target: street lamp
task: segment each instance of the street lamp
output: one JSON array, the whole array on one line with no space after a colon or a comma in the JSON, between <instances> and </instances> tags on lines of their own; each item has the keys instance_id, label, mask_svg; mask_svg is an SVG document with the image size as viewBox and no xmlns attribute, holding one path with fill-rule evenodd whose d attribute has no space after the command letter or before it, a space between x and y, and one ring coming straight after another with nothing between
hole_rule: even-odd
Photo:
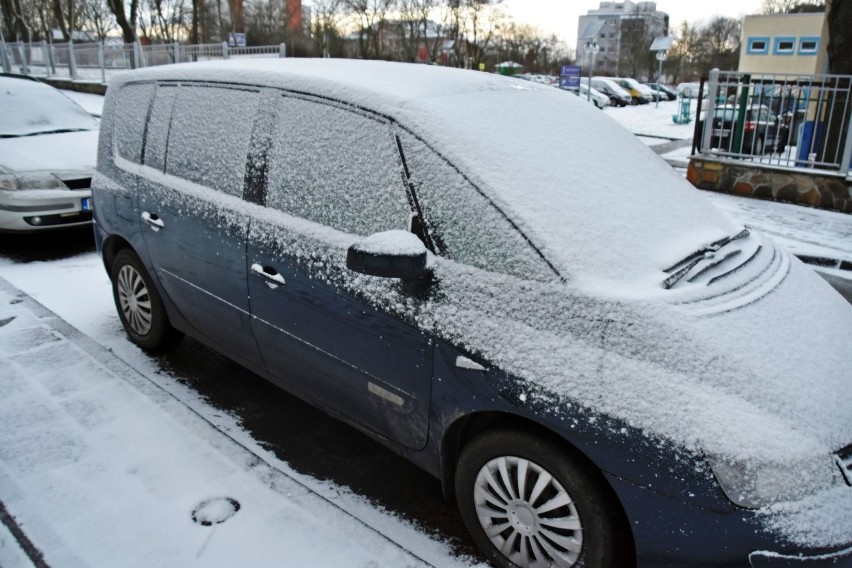
<instances>
[{"instance_id":1,"label":"street lamp","mask_svg":"<svg viewBox=\"0 0 852 568\"><path fill-rule=\"evenodd\" d=\"M589 79L587 93L588 102L591 100L591 81L594 63L595 55L599 52L600 48L594 40L589 40L585 42L583 49L584 54L588 55L589 65Z\"/></svg>"},{"instance_id":2,"label":"street lamp","mask_svg":"<svg viewBox=\"0 0 852 568\"><path fill-rule=\"evenodd\" d=\"M670 36L660 36L655 38L649 50L656 52L656 58L659 62L658 69L657 83L658 87L662 84L662 73L663 63L667 58L666 51L671 48L674 42L674 37ZM657 89L658 93L656 97L656 106L659 107L659 89Z\"/></svg>"},{"instance_id":3,"label":"street lamp","mask_svg":"<svg viewBox=\"0 0 852 568\"><path fill-rule=\"evenodd\" d=\"M656 108L660 107L659 106L660 94L662 82L662 72L663 64L667 57L666 51L657 51L656 58L659 63L658 69L657 84L658 88L656 98Z\"/></svg>"}]
</instances>

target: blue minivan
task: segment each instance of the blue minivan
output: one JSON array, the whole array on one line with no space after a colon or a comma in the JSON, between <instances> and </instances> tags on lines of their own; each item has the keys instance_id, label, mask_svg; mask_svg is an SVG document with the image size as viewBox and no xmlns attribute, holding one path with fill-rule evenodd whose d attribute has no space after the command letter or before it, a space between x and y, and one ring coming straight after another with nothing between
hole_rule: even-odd
<instances>
[{"instance_id":1,"label":"blue minivan","mask_svg":"<svg viewBox=\"0 0 852 568\"><path fill-rule=\"evenodd\" d=\"M254 60L165 66L124 73L111 82L105 102L93 194L97 246L112 281L118 314L130 340L148 351L166 348L185 333L384 443L440 479L478 545L495 566L852 566L852 401L849 396L852 307L809 269L767 238L722 216L676 173L615 122L559 89L472 71L381 62L320 60Z\"/></svg>"}]
</instances>

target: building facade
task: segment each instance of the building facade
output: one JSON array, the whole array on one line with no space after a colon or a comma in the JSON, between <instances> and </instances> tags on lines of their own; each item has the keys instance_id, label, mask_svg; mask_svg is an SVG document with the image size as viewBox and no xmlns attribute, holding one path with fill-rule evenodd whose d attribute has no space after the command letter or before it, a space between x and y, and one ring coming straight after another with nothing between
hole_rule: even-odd
<instances>
[{"instance_id":1,"label":"building facade","mask_svg":"<svg viewBox=\"0 0 852 568\"><path fill-rule=\"evenodd\" d=\"M828 60L827 55L828 31L825 13L803 13L801 14L786 14L746 16L743 23L743 35L738 70L747 73L811 75L827 73Z\"/></svg>"},{"instance_id":2,"label":"building facade","mask_svg":"<svg viewBox=\"0 0 852 568\"><path fill-rule=\"evenodd\" d=\"M641 44L647 43L646 49L650 49L651 43L655 37L668 35L669 25L669 14L657 10L656 3L648 1L636 2L626 0L622 2L601 2L598 9L589 10L586 15L580 16L578 26L577 60L585 67L590 63L587 54L587 45L597 49L593 73L605 75L618 75L623 49L636 49L636 34L641 34Z\"/></svg>"}]
</instances>

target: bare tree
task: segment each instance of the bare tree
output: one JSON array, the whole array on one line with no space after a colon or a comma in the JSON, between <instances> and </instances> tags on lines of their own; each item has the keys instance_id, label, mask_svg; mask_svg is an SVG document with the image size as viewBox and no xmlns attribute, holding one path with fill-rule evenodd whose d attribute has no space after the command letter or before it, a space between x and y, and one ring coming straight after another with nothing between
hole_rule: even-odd
<instances>
[{"instance_id":1,"label":"bare tree","mask_svg":"<svg viewBox=\"0 0 852 568\"><path fill-rule=\"evenodd\" d=\"M124 43L134 43L138 40L136 31L139 9L139 0L130 0L129 9L125 12L125 4L124 0L106 0L111 12L115 15L116 22L122 31Z\"/></svg>"},{"instance_id":2,"label":"bare tree","mask_svg":"<svg viewBox=\"0 0 852 568\"><path fill-rule=\"evenodd\" d=\"M684 21L679 25L676 42L667 52L667 58L664 64L664 71L671 79L673 84L698 77L697 62L700 41L699 36L699 30L697 26Z\"/></svg>"},{"instance_id":3,"label":"bare tree","mask_svg":"<svg viewBox=\"0 0 852 568\"><path fill-rule=\"evenodd\" d=\"M411 62L418 61L421 47L427 50L429 58L434 61L429 44L430 36L434 39L440 37L442 25L431 20L430 16L438 6L439 0L398 0L397 6L400 17L398 25L404 60Z\"/></svg>"},{"instance_id":4,"label":"bare tree","mask_svg":"<svg viewBox=\"0 0 852 568\"><path fill-rule=\"evenodd\" d=\"M803 12L823 11L826 3L822 0L762 0L762 13L767 15Z\"/></svg>"},{"instance_id":5,"label":"bare tree","mask_svg":"<svg viewBox=\"0 0 852 568\"><path fill-rule=\"evenodd\" d=\"M110 10L106 0L84 0L82 4L82 19L81 28L92 33L99 41L103 41L117 26L114 16Z\"/></svg>"},{"instance_id":6,"label":"bare tree","mask_svg":"<svg viewBox=\"0 0 852 568\"><path fill-rule=\"evenodd\" d=\"M343 0L313 0L312 5L313 34L314 41L320 53L324 56L339 56L343 55L340 27L340 20L343 9Z\"/></svg>"},{"instance_id":7,"label":"bare tree","mask_svg":"<svg viewBox=\"0 0 852 568\"><path fill-rule=\"evenodd\" d=\"M144 5L143 17L139 18L139 26L146 31L146 35L156 41L167 43L175 42L186 35L191 17L191 8L187 7L186 0L150 0Z\"/></svg>"},{"instance_id":8,"label":"bare tree","mask_svg":"<svg viewBox=\"0 0 852 568\"><path fill-rule=\"evenodd\" d=\"M500 60L510 60L522 64L527 71L536 73L540 72L549 73L552 61L563 56L564 49L555 35L548 36L535 27L508 21L502 27L495 41L495 46Z\"/></svg>"},{"instance_id":9,"label":"bare tree","mask_svg":"<svg viewBox=\"0 0 852 568\"><path fill-rule=\"evenodd\" d=\"M654 28L649 24L647 10L638 8L632 15L622 18L620 24L620 31L621 35L619 57L619 70L621 74L633 77L638 77L642 76L653 77L656 66L655 54L649 50L655 36Z\"/></svg>"},{"instance_id":10,"label":"bare tree","mask_svg":"<svg viewBox=\"0 0 852 568\"><path fill-rule=\"evenodd\" d=\"M395 0L344 0L344 4L347 10L357 20L357 28L358 52L360 57L366 59L377 58L384 58L384 44L383 37L387 21L386 16L389 10L393 7Z\"/></svg>"},{"instance_id":11,"label":"bare tree","mask_svg":"<svg viewBox=\"0 0 852 568\"><path fill-rule=\"evenodd\" d=\"M497 34L505 15L498 9L503 0L467 0L467 23L466 27L468 52L472 64L477 64L484 61L486 52Z\"/></svg>"},{"instance_id":12,"label":"bare tree","mask_svg":"<svg viewBox=\"0 0 852 568\"><path fill-rule=\"evenodd\" d=\"M449 0L449 8L447 12L446 28L453 40L454 65L465 67L472 67L477 64L483 62L486 51L491 47L501 25L505 21L505 16L499 8L503 0Z\"/></svg>"},{"instance_id":13,"label":"bare tree","mask_svg":"<svg viewBox=\"0 0 852 568\"><path fill-rule=\"evenodd\" d=\"M699 71L702 76L706 76L712 68L727 69L734 69L738 66L741 37L741 22L737 19L720 16L716 16L706 25L701 27L699 31L699 46L700 50L699 65Z\"/></svg>"},{"instance_id":14,"label":"bare tree","mask_svg":"<svg viewBox=\"0 0 852 568\"><path fill-rule=\"evenodd\" d=\"M281 43L285 42L286 26L288 15L286 6L281 0L252 0L245 5L246 23L246 32L248 41L256 45L264 45Z\"/></svg>"}]
</instances>

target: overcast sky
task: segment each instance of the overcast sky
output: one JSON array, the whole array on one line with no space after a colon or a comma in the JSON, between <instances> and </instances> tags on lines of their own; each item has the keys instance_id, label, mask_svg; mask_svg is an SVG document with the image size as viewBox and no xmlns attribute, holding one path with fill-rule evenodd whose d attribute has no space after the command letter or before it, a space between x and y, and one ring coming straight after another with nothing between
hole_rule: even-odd
<instances>
[{"instance_id":1,"label":"overcast sky","mask_svg":"<svg viewBox=\"0 0 852 568\"><path fill-rule=\"evenodd\" d=\"M599 0L504 0L504 8L517 22L533 25L548 33L554 33L567 42L569 48L575 49L579 15L587 14L588 10L597 8L600 4ZM657 0L657 9L669 14L671 30L675 32L681 21L696 22L700 20L708 20L716 15L732 17L758 13L761 6L761 0Z\"/></svg>"}]
</instances>

